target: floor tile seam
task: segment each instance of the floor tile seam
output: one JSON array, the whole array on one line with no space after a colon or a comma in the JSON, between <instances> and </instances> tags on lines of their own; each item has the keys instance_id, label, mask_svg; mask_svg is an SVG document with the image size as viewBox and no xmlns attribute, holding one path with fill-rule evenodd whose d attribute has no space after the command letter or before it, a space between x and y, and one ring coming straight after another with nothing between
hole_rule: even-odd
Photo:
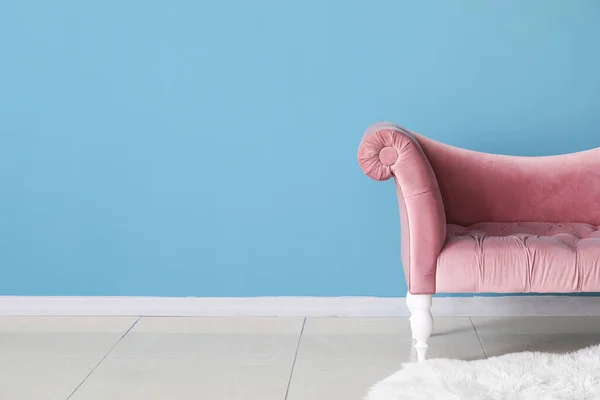
<instances>
[{"instance_id":1,"label":"floor tile seam","mask_svg":"<svg viewBox=\"0 0 600 400\"><path fill-rule=\"evenodd\" d=\"M303 335L307 320L307 318L305 317L302 324L299 335L295 353L289 375L285 393L284 400L287 400L288 398L292 380L300 347Z\"/></svg>"},{"instance_id":2,"label":"floor tile seam","mask_svg":"<svg viewBox=\"0 0 600 400\"><path fill-rule=\"evenodd\" d=\"M469 317L469 321L470 320L475 333L478 340L480 346L486 358L490 358L489 357L483 344L480 336L478 332L472 317Z\"/></svg>"},{"instance_id":3,"label":"floor tile seam","mask_svg":"<svg viewBox=\"0 0 600 400\"><path fill-rule=\"evenodd\" d=\"M142 316L138 317L126 331L106 353L100 360L91 370L86 376L77 386L66 399L67 400L71 399L72 397L94 372L123 339L135 326L140 320Z\"/></svg>"}]
</instances>

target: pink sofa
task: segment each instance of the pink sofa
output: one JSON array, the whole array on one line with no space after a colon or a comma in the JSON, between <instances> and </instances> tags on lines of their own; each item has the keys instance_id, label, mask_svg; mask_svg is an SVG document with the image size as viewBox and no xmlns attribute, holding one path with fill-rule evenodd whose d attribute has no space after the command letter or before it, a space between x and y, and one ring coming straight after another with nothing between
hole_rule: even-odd
<instances>
[{"instance_id":1,"label":"pink sofa","mask_svg":"<svg viewBox=\"0 0 600 400\"><path fill-rule=\"evenodd\" d=\"M424 359L432 327L431 294L443 292L464 293L494 292L499 293L532 292L600 292L600 148L571 154L542 157L523 157L488 154L458 148L432 140L391 123L378 123L367 129L359 148L358 157L361 168L370 177L376 180L395 179L401 216L402 260L408 285L407 302L412 313L411 321L420 359Z\"/></svg>"}]
</instances>

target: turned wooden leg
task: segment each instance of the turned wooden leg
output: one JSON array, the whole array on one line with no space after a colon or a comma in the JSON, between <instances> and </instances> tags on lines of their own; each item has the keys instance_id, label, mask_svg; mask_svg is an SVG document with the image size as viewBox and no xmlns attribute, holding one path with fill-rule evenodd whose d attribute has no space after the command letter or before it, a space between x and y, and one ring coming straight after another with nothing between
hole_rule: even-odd
<instances>
[{"instance_id":1,"label":"turned wooden leg","mask_svg":"<svg viewBox=\"0 0 600 400\"><path fill-rule=\"evenodd\" d=\"M412 337L416 340L415 346L418 362L422 362L425 360L428 347L429 347L428 342L433 330L433 317L431 313L432 299L432 295L413 295L409 293L407 295L407 302L411 315L410 320L412 333Z\"/></svg>"},{"instance_id":2,"label":"turned wooden leg","mask_svg":"<svg viewBox=\"0 0 600 400\"><path fill-rule=\"evenodd\" d=\"M415 339L415 337L413 325L413 320L412 316L414 310L411 303L412 297L413 295L409 292L407 291L406 297L406 301L407 307L409 311L409 320L411 329L412 339Z\"/></svg>"}]
</instances>

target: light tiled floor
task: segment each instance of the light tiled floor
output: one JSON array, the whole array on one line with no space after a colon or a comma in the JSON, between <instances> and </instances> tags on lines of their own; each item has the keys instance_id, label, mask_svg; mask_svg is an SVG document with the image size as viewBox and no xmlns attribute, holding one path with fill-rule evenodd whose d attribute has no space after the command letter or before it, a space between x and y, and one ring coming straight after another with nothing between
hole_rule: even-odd
<instances>
[{"instance_id":1,"label":"light tiled floor","mask_svg":"<svg viewBox=\"0 0 600 400\"><path fill-rule=\"evenodd\" d=\"M234 400L338 400L361 399L370 386L400 368L402 363L414 359L408 322L405 318L233 318L26 317L0 317L0 400L167 400L187 399ZM600 317L462 317L458 318L436 318L429 356L471 360L518 351L532 350L554 352L569 351L600 343Z\"/></svg>"}]
</instances>

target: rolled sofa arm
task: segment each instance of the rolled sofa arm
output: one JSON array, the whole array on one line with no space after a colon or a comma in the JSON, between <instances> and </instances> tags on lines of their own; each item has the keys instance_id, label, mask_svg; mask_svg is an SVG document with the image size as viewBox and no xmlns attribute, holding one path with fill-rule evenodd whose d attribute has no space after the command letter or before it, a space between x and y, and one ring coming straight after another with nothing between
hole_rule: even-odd
<instances>
[{"instance_id":1,"label":"rolled sofa arm","mask_svg":"<svg viewBox=\"0 0 600 400\"><path fill-rule=\"evenodd\" d=\"M426 156L413 133L399 126L389 123L379 123L368 128L364 135L358 150L358 158L360 166L366 175L376 180L387 180L393 176L396 183L401 219L402 235L402 259L409 292L413 294L432 294L436 292L436 271L437 259L444 244L446 233L446 218L442 199L435 174Z\"/></svg>"}]
</instances>

